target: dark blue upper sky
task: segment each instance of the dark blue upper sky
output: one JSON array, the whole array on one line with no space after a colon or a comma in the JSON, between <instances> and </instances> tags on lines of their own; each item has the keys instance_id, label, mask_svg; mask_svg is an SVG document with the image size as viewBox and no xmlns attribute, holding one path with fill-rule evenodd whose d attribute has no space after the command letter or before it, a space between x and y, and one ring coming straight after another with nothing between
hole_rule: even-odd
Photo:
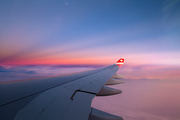
<instances>
[{"instance_id":1,"label":"dark blue upper sky","mask_svg":"<svg viewBox=\"0 0 180 120\"><path fill-rule=\"evenodd\" d=\"M31 58L35 58L39 55L50 58L49 54L59 56L58 53L65 54L70 54L74 51L74 54L82 54L77 57L86 57L85 53L91 53L89 57L106 56L114 55L112 57L121 55L124 56L134 54L145 54L154 53L157 55L162 53L167 55L172 54L176 56L175 61L179 61L180 56L177 56L180 52L180 10L180 0L110 0L93 0L89 1L79 0L74 1L72 0L28 0L27 1L21 0L1 0L0 5L0 49L1 61L7 60L15 57L21 59L25 56L31 54ZM62 55L60 58L64 59L69 58ZM115 54L116 51L120 51L119 54ZM160 59L164 59L165 55Z\"/></svg>"}]
</instances>

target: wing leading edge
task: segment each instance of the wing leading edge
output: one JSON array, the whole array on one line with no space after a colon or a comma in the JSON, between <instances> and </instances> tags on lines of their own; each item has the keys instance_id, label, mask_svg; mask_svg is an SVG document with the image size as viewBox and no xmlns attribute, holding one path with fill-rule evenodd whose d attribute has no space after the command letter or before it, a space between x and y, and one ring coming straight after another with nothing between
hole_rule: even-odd
<instances>
[{"instance_id":1,"label":"wing leading edge","mask_svg":"<svg viewBox=\"0 0 180 120\"><path fill-rule=\"evenodd\" d=\"M109 95L118 94L122 92L122 91L110 88L103 86L106 84L118 84L123 82L118 82L116 73L119 68L117 64L113 64L113 65L91 71L74 74L63 76L58 76L31 80L16 82L8 83L4 83L0 84L0 96L3 98L0 102L0 119L5 120L74 120L88 120L94 119L99 120L103 118L92 112L91 103L92 99L96 96L105 96ZM110 77L116 76L116 78L112 78ZM122 119L121 117L116 119Z\"/></svg>"}]
</instances>

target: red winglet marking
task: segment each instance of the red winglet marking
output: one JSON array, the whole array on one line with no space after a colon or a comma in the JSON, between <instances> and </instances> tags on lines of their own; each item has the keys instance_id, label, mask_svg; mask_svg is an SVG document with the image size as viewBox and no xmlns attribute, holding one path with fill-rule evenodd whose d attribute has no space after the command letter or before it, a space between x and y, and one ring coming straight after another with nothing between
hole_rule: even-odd
<instances>
[{"instance_id":1,"label":"red winglet marking","mask_svg":"<svg viewBox=\"0 0 180 120\"><path fill-rule=\"evenodd\" d=\"M124 58L120 58L116 63L117 64L123 65L124 63Z\"/></svg>"}]
</instances>

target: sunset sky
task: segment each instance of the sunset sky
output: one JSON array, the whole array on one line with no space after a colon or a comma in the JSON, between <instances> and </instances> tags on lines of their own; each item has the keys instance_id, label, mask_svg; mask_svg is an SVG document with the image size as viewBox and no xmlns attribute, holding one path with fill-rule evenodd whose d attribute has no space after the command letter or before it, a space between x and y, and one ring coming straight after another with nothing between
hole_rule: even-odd
<instances>
[{"instance_id":1,"label":"sunset sky","mask_svg":"<svg viewBox=\"0 0 180 120\"><path fill-rule=\"evenodd\" d=\"M140 70L136 72L141 72L146 71L148 75L144 75L143 77L132 76L138 79L143 78L162 78L160 77L151 77L154 75L153 71L159 71L160 75L167 74L166 78L174 76L176 80L179 76L180 56L180 0L123 0L93 0L89 1L79 0L28 0L0 0L0 64L3 69L8 66L17 65L107 65L115 63L121 56L125 58L124 74L129 76L128 71Z\"/></svg>"},{"instance_id":2,"label":"sunset sky","mask_svg":"<svg viewBox=\"0 0 180 120\"><path fill-rule=\"evenodd\" d=\"M102 97L95 97L92 102L91 106L115 115L121 116L126 120L180 120L180 103L179 105L180 97L179 95L180 91L180 0L0 0L0 83L3 82L17 80L65 74L84 71L109 65L114 64L119 58L124 57L125 63L117 73L123 75L125 83L112 86L111 87L122 90L122 94L118 95Z\"/></svg>"}]
</instances>

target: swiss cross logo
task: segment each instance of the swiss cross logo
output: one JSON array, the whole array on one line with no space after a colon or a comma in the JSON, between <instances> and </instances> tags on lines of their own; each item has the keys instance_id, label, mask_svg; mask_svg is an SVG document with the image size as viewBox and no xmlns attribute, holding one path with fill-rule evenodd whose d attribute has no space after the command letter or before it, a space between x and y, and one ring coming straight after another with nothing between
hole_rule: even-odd
<instances>
[{"instance_id":1,"label":"swiss cross logo","mask_svg":"<svg viewBox=\"0 0 180 120\"><path fill-rule=\"evenodd\" d=\"M117 61L123 63L124 61L124 59L122 58L118 60L120 61Z\"/></svg>"},{"instance_id":2,"label":"swiss cross logo","mask_svg":"<svg viewBox=\"0 0 180 120\"><path fill-rule=\"evenodd\" d=\"M124 58L120 58L117 62L116 64L124 64Z\"/></svg>"},{"instance_id":3,"label":"swiss cross logo","mask_svg":"<svg viewBox=\"0 0 180 120\"><path fill-rule=\"evenodd\" d=\"M124 62L124 58L123 60L122 58L118 61L123 62Z\"/></svg>"}]
</instances>

